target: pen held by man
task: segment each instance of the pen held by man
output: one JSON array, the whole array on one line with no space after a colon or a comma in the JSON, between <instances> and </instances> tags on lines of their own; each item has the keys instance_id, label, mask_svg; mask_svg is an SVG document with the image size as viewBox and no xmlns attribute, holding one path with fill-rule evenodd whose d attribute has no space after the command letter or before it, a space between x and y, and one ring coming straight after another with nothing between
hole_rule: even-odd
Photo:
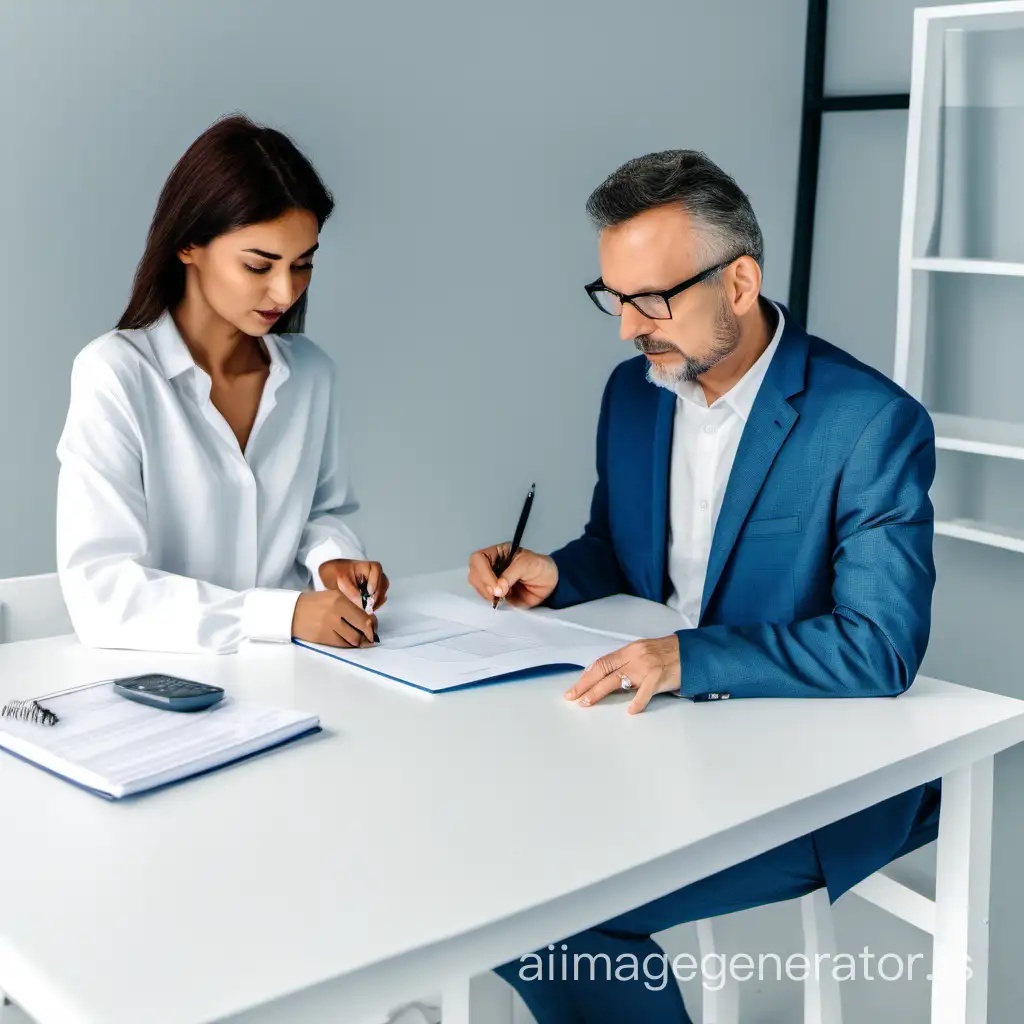
<instances>
[{"instance_id":1,"label":"pen held by man","mask_svg":"<svg viewBox=\"0 0 1024 1024\"><path fill-rule=\"evenodd\" d=\"M533 483L527 494L510 544L497 546L493 557L490 562L491 574L495 580L493 591L492 608L496 610L500 601L504 595L500 583L503 575L517 557L533 505L537 485Z\"/></svg>"},{"instance_id":2,"label":"pen held by man","mask_svg":"<svg viewBox=\"0 0 1024 1024\"><path fill-rule=\"evenodd\" d=\"M476 552L470 557L468 582L485 600L505 599L512 607L529 608L538 606L553 592L558 581L558 571L554 561L549 557L521 547L507 565L496 574L494 570L496 564L500 567L499 558L507 552L508 545L494 545Z\"/></svg>"}]
</instances>

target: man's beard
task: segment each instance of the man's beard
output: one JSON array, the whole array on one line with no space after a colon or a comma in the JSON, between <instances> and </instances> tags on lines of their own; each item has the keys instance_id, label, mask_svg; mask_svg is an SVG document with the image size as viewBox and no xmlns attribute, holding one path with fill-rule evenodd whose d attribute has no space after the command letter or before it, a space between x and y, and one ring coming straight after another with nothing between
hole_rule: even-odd
<instances>
[{"instance_id":1,"label":"man's beard","mask_svg":"<svg viewBox=\"0 0 1024 1024\"><path fill-rule=\"evenodd\" d=\"M648 361L647 378L649 382L671 390L681 383L694 381L734 352L740 341L740 326L722 294L712 329L713 344L708 354L698 359L692 358L681 352L676 346L652 339L647 335L636 336L634 343L639 352L646 353L676 352L683 357L682 365L662 366Z\"/></svg>"}]
</instances>

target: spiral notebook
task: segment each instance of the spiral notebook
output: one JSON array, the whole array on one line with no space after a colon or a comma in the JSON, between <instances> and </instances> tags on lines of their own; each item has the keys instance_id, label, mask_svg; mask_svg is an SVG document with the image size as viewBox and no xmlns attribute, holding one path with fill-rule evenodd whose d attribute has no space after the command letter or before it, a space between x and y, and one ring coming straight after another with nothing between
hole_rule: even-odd
<instances>
[{"instance_id":1,"label":"spiral notebook","mask_svg":"<svg viewBox=\"0 0 1024 1024\"><path fill-rule=\"evenodd\" d=\"M94 793L113 800L160 788L241 761L320 730L319 717L304 712L279 709L235 700L228 696L207 710L192 713L172 712L140 704L117 695L109 681L46 699L45 705L59 716L58 724L49 726L0 718L0 748L18 757Z\"/></svg>"}]
</instances>

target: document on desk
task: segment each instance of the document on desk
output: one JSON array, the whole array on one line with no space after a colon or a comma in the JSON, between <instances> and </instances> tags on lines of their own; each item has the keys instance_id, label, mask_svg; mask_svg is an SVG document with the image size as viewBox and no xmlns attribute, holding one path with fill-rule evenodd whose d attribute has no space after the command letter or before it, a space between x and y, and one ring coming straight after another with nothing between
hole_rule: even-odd
<instances>
[{"instance_id":1,"label":"document on desk","mask_svg":"<svg viewBox=\"0 0 1024 1024\"><path fill-rule=\"evenodd\" d=\"M545 669L580 668L633 640L634 636L599 631L545 615L503 606L496 611L484 603L445 593L390 598L378 615L379 645L362 649L341 648L295 641L298 645L431 693L453 690L488 682L495 682Z\"/></svg>"},{"instance_id":2,"label":"document on desk","mask_svg":"<svg viewBox=\"0 0 1024 1024\"><path fill-rule=\"evenodd\" d=\"M319 730L317 715L236 701L228 695L210 709L194 712L175 712L147 706L124 698L115 692L111 681L40 701L58 716L57 725L47 726L11 719L0 719L0 747L54 774L105 797L115 800L211 771Z\"/></svg>"}]
</instances>

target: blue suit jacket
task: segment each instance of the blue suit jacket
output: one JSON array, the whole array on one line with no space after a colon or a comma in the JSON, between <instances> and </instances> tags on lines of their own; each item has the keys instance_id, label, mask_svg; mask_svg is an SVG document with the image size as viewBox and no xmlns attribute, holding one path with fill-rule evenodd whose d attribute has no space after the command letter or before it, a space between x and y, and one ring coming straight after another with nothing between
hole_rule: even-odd
<instances>
[{"instance_id":1,"label":"blue suit jacket","mask_svg":"<svg viewBox=\"0 0 1024 1024\"><path fill-rule=\"evenodd\" d=\"M932 507L928 495L935 469L934 430L924 407L887 378L829 343L805 333L784 309L786 326L743 431L715 530L704 589L699 628L679 631L682 695L700 700L710 693L728 693L733 698L898 696L912 683L927 647L934 580ZM617 366L605 388L597 436L597 482L584 535L553 554L560 580L547 604L561 607L621 592L664 603L670 593L667 569L669 467L675 405L675 394L648 382L642 355ZM920 830L937 819L937 791L919 787L820 830L814 838L832 899L891 859L933 836Z\"/></svg>"}]
</instances>

